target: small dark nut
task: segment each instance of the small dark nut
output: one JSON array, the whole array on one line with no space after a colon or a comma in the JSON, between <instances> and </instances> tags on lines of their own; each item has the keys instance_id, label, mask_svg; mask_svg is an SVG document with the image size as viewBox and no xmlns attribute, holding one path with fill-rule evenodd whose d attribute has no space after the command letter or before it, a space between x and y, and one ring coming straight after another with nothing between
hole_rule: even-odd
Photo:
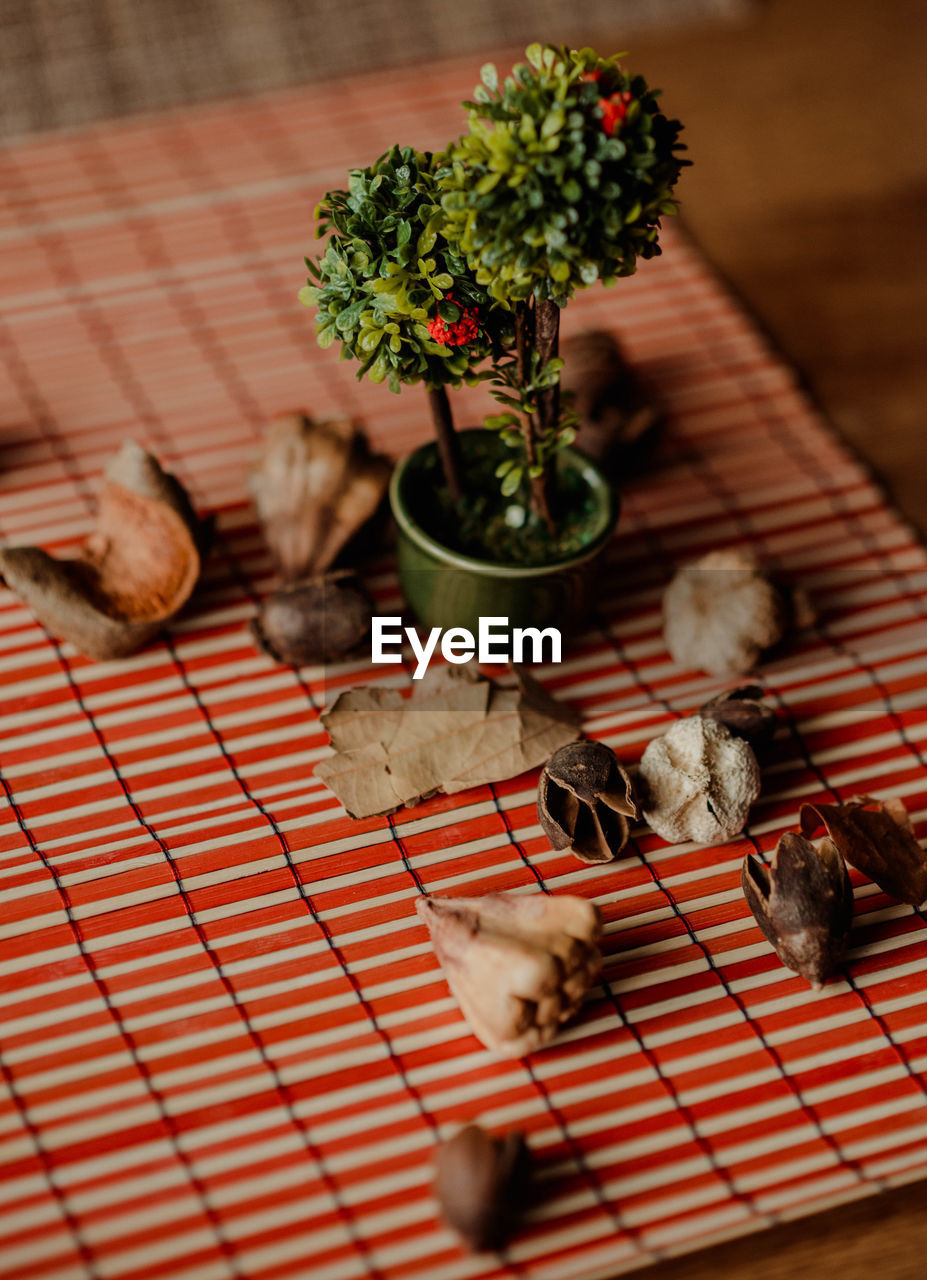
<instances>
[{"instance_id":1,"label":"small dark nut","mask_svg":"<svg viewBox=\"0 0 927 1280\"><path fill-rule=\"evenodd\" d=\"M777 717L773 708L760 700L765 692L759 685L748 685L723 692L702 705L698 713L703 717L713 719L722 724L733 734L747 741L755 750L766 746L773 740L777 726Z\"/></svg>"},{"instance_id":2,"label":"small dark nut","mask_svg":"<svg viewBox=\"0 0 927 1280\"><path fill-rule=\"evenodd\" d=\"M629 837L629 819L636 820L639 816L631 781L611 750L598 741L579 741L560 748L550 759L541 774L538 795L538 813L540 822L553 848L559 850L569 848L573 854L586 863L604 863L612 860L622 851Z\"/></svg>"},{"instance_id":3,"label":"small dark nut","mask_svg":"<svg viewBox=\"0 0 927 1280\"><path fill-rule=\"evenodd\" d=\"M369 630L373 606L364 591L345 574L333 574L276 591L265 601L260 614L251 623L252 634L258 647L278 662L293 666L332 661L344 655L360 643Z\"/></svg>"},{"instance_id":4,"label":"small dark nut","mask_svg":"<svg viewBox=\"0 0 927 1280\"><path fill-rule=\"evenodd\" d=\"M788 832L781 838L768 868L752 855L746 855L742 871L742 886L748 904L759 926L783 963L797 972L817 988L823 985L843 961L852 920L853 893L843 860L832 840L824 839L818 848L798 833Z\"/></svg>"},{"instance_id":5,"label":"small dark nut","mask_svg":"<svg viewBox=\"0 0 927 1280\"><path fill-rule=\"evenodd\" d=\"M497 1139L477 1125L471 1123L438 1147L435 1162L435 1192L445 1221L459 1234L471 1250L500 1248L506 1241L527 1198L530 1180L530 1156L522 1134L514 1132Z\"/></svg>"}]
</instances>

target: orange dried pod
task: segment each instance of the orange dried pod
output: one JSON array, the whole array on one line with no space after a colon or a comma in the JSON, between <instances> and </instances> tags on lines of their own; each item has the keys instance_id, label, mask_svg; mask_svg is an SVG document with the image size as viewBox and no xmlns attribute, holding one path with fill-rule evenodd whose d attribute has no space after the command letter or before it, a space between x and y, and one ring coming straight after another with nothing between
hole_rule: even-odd
<instances>
[{"instance_id":1,"label":"orange dried pod","mask_svg":"<svg viewBox=\"0 0 927 1280\"><path fill-rule=\"evenodd\" d=\"M95 530L85 541L76 558L56 559L37 546L0 548L0 576L53 635L69 642L89 657L105 660L131 655L152 638L187 602L200 575L202 546L207 528L196 517L184 488L154 458L133 441L126 441L105 471Z\"/></svg>"}]
</instances>

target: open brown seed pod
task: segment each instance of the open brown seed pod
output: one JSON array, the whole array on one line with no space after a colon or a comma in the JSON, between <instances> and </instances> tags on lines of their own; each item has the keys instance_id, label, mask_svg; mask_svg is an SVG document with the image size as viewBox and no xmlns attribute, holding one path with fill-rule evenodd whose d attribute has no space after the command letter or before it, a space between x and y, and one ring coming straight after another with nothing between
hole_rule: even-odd
<instances>
[{"instance_id":1,"label":"open brown seed pod","mask_svg":"<svg viewBox=\"0 0 927 1280\"><path fill-rule=\"evenodd\" d=\"M0 550L0 575L52 634L71 643L87 656L105 661L133 653L154 636L188 601L200 573L204 528L194 514L187 495L175 478L162 470L157 460L132 441L127 441L105 470L95 529L74 559L57 560L38 547L13 547Z\"/></svg>"},{"instance_id":2,"label":"open brown seed pod","mask_svg":"<svg viewBox=\"0 0 927 1280\"><path fill-rule=\"evenodd\" d=\"M638 812L631 781L611 750L601 742L585 740L568 744L555 752L543 769L539 782L538 797L539 820L553 848L559 850L567 848L584 863L601 863L611 861L622 851L629 837L629 819L637 820Z\"/></svg>"},{"instance_id":3,"label":"open brown seed pod","mask_svg":"<svg viewBox=\"0 0 927 1280\"><path fill-rule=\"evenodd\" d=\"M783 963L800 974L815 988L821 987L841 965L845 954L853 914L853 894L843 859L831 840L824 838L817 847L798 833L788 832L780 839L769 867L751 854L745 858L742 871L742 886L748 904L759 926Z\"/></svg>"},{"instance_id":4,"label":"open brown seed pod","mask_svg":"<svg viewBox=\"0 0 927 1280\"><path fill-rule=\"evenodd\" d=\"M510 1234L526 1201L530 1184L530 1156L523 1136L516 1131L496 1138L477 1125L471 1124L462 1129L452 1138L440 1144L435 1157L435 1192L445 1221L457 1231L471 1250L497 1249L502 1247Z\"/></svg>"},{"instance_id":5,"label":"open brown seed pod","mask_svg":"<svg viewBox=\"0 0 927 1280\"><path fill-rule=\"evenodd\" d=\"M667 588L663 599L664 635L669 652L677 663L721 676L743 673L754 667L764 652L780 641L788 621L788 609L781 593L760 568L750 552L740 547L712 552L679 570Z\"/></svg>"},{"instance_id":6,"label":"open brown seed pod","mask_svg":"<svg viewBox=\"0 0 927 1280\"><path fill-rule=\"evenodd\" d=\"M316 422L301 412L282 415L273 421L266 436L262 457L250 476L251 491L268 546L284 582L289 583L326 572L348 542L375 513L385 493L392 465L384 456L371 453L364 433L347 418Z\"/></svg>"},{"instance_id":7,"label":"open brown seed pod","mask_svg":"<svg viewBox=\"0 0 927 1280\"><path fill-rule=\"evenodd\" d=\"M809 836L823 824L830 838L847 862L872 880L889 895L899 901L918 906L927 898L927 855L914 836L904 805L896 798L884 802L865 796L843 805L804 805L799 813L802 833Z\"/></svg>"},{"instance_id":8,"label":"open brown seed pod","mask_svg":"<svg viewBox=\"0 0 927 1280\"><path fill-rule=\"evenodd\" d=\"M551 1040L562 1023L577 1011L588 988L597 977L602 961L597 947L602 927L597 907L583 898L565 895L500 893L468 898L419 897L415 909L425 925L449 985L472 1031L486 1047L504 1057L522 1057Z\"/></svg>"},{"instance_id":9,"label":"open brown seed pod","mask_svg":"<svg viewBox=\"0 0 927 1280\"><path fill-rule=\"evenodd\" d=\"M349 572L342 571L282 588L266 599L259 614L252 620L251 628L257 647L280 663L295 666L334 661L359 645L369 631L373 607L370 599Z\"/></svg>"},{"instance_id":10,"label":"open brown seed pod","mask_svg":"<svg viewBox=\"0 0 927 1280\"><path fill-rule=\"evenodd\" d=\"M769 744L774 737L778 721L774 709L762 700L765 691L758 685L747 685L723 692L701 706L699 713L703 718L713 719L722 724L733 734L744 739L757 751Z\"/></svg>"}]
</instances>

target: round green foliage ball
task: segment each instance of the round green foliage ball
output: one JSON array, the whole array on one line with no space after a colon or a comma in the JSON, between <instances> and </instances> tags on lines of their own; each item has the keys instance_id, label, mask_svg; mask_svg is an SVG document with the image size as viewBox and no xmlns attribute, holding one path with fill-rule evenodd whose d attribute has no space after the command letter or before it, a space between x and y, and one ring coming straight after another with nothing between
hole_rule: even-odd
<instances>
[{"instance_id":1,"label":"round green foliage ball","mask_svg":"<svg viewBox=\"0 0 927 1280\"><path fill-rule=\"evenodd\" d=\"M316 210L319 236L331 233L319 260L305 259L310 278L299 299L317 310L317 338L324 348L340 340L343 357L361 361L358 377L368 376L373 382L385 382L398 393L401 384L423 381L432 386L455 385L475 377L474 367L490 352L491 301L460 253L442 234L442 217L432 155L396 145L369 168L351 171L348 189L326 193Z\"/></svg>"},{"instance_id":2,"label":"round green foliage ball","mask_svg":"<svg viewBox=\"0 0 927 1280\"><path fill-rule=\"evenodd\" d=\"M500 86L494 66L484 66L475 102L468 102L470 131L449 148L438 171L448 238L455 242L493 298L507 304L532 296L564 304L574 291L600 280L607 285L635 271L637 259L657 255L660 216L677 211L671 193L684 161L678 157L680 124L662 115L643 77L626 74L616 58L602 59L593 50L533 45L526 52L528 65L519 64Z\"/></svg>"}]
</instances>

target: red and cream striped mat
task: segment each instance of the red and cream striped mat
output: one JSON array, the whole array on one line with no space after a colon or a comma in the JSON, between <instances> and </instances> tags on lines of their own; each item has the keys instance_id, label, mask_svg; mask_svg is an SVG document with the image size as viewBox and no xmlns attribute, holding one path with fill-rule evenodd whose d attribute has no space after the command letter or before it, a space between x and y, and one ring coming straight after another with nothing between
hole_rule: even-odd
<instances>
[{"instance_id":1,"label":"red and cream striped mat","mask_svg":"<svg viewBox=\"0 0 927 1280\"><path fill-rule=\"evenodd\" d=\"M256 653L244 627L273 580L243 483L265 421L287 407L363 417L376 444L398 455L428 432L424 392L356 384L351 366L315 347L312 318L296 302L317 196L396 141L437 147L458 130L475 69L462 64L351 80L30 142L2 156L0 383L0 536L67 551L89 529L102 467L127 435L154 451L218 517L217 543L195 602L162 639L129 661L94 664L52 640L8 592L0 593L0 1273L3 1277L350 1280L358 1276L591 1280L927 1174L927 928L922 913L893 903L859 876L849 976L817 993L779 964L751 919L738 884L744 852L771 849L805 800L900 794L922 834L927 814L927 554L869 478L821 422L793 378L678 232L667 228L665 256L613 291L591 290L569 306L564 327L612 326L670 411L670 428L649 472L629 487L596 620L560 666L541 670L547 686L582 710L586 730L634 762L649 739L722 687L669 661L661 635L660 590L672 565L713 547L748 541L764 561L804 584L820 610L819 626L763 671L783 721L748 832L719 849L667 845L642 829L619 863L593 869L549 849L535 818L535 775L360 823L349 820L312 770L328 749L317 715L335 689L384 675L359 663L294 673ZM412 909L417 893L538 888L589 896L606 918L604 980L556 1044L524 1061L496 1062L467 1031ZM526 1131L538 1165L536 1205L504 1255L465 1256L437 1218L429 1187L433 1143L465 1120ZM392 562L384 554L369 579L383 613L400 607ZM464 395L459 416L482 411L478 392Z\"/></svg>"}]
</instances>

